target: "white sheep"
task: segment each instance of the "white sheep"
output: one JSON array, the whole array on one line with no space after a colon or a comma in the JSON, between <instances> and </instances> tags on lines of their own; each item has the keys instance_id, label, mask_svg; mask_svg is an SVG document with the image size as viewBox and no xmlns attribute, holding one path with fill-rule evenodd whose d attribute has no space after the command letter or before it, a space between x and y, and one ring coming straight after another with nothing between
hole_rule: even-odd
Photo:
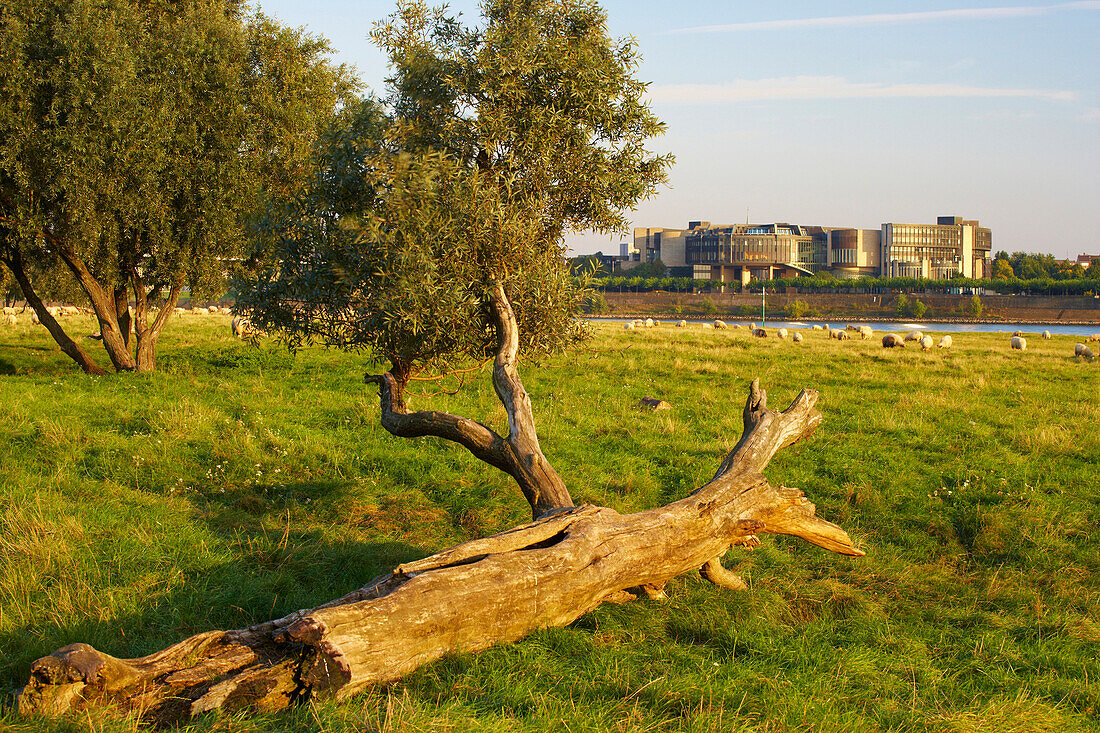
<instances>
[{"instance_id":1,"label":"white sheep","mask_svg":"<svg viewBox=\"0 0 1100 733\"><path fill-rule=\"evenodd\" d=\"M802 343L804 339L803 334L796 332L792 336L792 343Z\"/></svg>"},{"instance_id":2,"label":"white sheep","mask_svg":"<svg viewBox=\"0 0 1100 733\"><path fill-rule=\"evenodd\" d=\"M860 327L858 327L852 324L848 324L845 326L845 330L855 332L860 330Z\"/></svg>"},{"instance_id":3,"label":"white sheep","mask_svg":"<svg viewBox=\"0 0 1100 733\"><path fill-rule=\"evenodd\" d=\"M1011 338L1010 345L1011 349L1016 350L1025 351L1027 347L1027 343L1025 338L1020 336L1014 336Z\"/></svg>"},{"instance_id":4,"label":"white sheep","mask_svg":"<svg viewBox=\"0 0 1100 733\"><path fill-rule=\"evenodd\" d=\"M823 330L822 326L818 324L813 324L811 327L812 330Z\"/></svg>"},{"instance_id":5,"label":"white sheep","mask_svg":"<svg viewBox=\"0 0 1100 733\"><path fill-rule=\"evenodd\" d=\"M208 313L213 314L217 314L221 311L220 310L218 306L211 306L207 308Z\"/></svg>"},{"instance_id":6,"label":"white sheep","mask_svg":"<svg viewBox=\"0 0 1100 733\"><path fill-rule=\"evenodd\" d=\"M654 320L651 318L647 318L644 322L644 326L647 328L651 328L654 327Z\"/></svg>"},{"instance_id":7,"label":"white sheep","mask_svg":"<svg viewBox=\"0 0 1100 733\"><path fill-rule=\"evenodd\" d=\"M937 347L946 349L951 347L953 342L951 335L944 335L940 340Z\"/></svg>"},{"instance_id":8,"label":"white sheep","mask_svg":"<svg viewBox=\"0 0 1100 733\"><path fill-rule=\"evenodd\" d=\"M870 326L862 325L858 328L861 340L867 340L873 338L873 330Z\"/></svg>"},{"instance_id":9,"label":"white sheep","mask_svg":"<svg viewBox=\"0 0 1100 733\"><path fill-rule=\"evenodd\" d=\"M1049 340L1053 337L1052 336L1051 332L1048 330L1044 330L1042 334L1042 338L1045 340Z\"/></svg>"},{"instance_id":10,"label":"white sheep","mask_svg":"<svg viewBox=\"0 0 1100 733\"><path fill-rule=\"evenodd\" d=\"M681 320L677 322L676 327L680 328L684 328L688 325L686 321L687 320Z\"/></svg>"},{"instance_id":11,"label":"white sheep","mask_svg":"<svg viewBox=\"0 0 1100 733\"><path fill-rule=\"evenodd\" d=\"M726 329L727 325L724 321L720 320L715 320L714 324L714 328L719 329Z\"/></svg>"},{"instance_id":12,"label":"white sheep","mask_svg":"<svg viewBox=\"0 0 1100 733\"><path fill-rule=\"evenodd\" d=\"M16 315L12 314L8 314L4 316L5 324L10 327L16 327L18 324L18 319Z\"/></svg>"},{"instance_id":13,"label":"white sheep","mask_svg":"<svg viewBox=\"0 0 1100 733\"><path fill-rule=\"evenodd\" d=\"M1076 343L1074 352L1076 357L1084 358L1088 360L1093 360L1094 356L1090 348L1082 343Z\"/></svg>"},{"instance_id":14,"label":"white sheep","mask_svg":"<svg viewBox=\"0 0 1100 733\"><path fill-rule=\"evenodd\" d=\"M912 341L919 342L922 337L921 333L918 331L912 331L907 333L904 339L907 342Z\"/></svg>"},{"instance_id":15,"label":"white sheep","mask_svg":"<svg viewBox=\"0 0 1100 733\"><path fill-rule=\"evenodd\" d=\"M5 306L3 309L3 315L7 316L16 314L16 308L9 306Z\"/></svg>"},{"instance_id":16,"label":"white sheep","mask_svg":"<svg viewBox=\"0 0 1100 733\"><path fill-rule=\"evenodd\" d=\"M1091 342L1100 342L1100 334L1094 334L1086 337L1086 343Z\"/></svg>"},{"instance_id":17,"label":"white sheep","mask_svg":"<svg viewBox=\"0 0 1100 733\"><path fill-rule=\"evenodd\" d=\"M924 335L921 339L919 343L920 346L923 351L931 351L934 345L934 339L929 335Z\"/></svg>"},{"instance_id":18,"label":"white sheep","mask_svg":"<svg viewBox=\"0 0 1100 733\"><path fill-rule=\"evenodd\" d=\"M626 322L624 325L624 329L627 330L635 330L635 324L632 322Z\"/></svg>"},{"instance_id":19,"label":"white sheep","mask_svg":"<svg viewBox=\"0 0 1100 733\"><path fill-rule=\"evenodd\" d=\"M788 330L785 328L779 328L777 331L777 336L782 339L786 338L788 334Z\"/></svg>"}]
</instances>

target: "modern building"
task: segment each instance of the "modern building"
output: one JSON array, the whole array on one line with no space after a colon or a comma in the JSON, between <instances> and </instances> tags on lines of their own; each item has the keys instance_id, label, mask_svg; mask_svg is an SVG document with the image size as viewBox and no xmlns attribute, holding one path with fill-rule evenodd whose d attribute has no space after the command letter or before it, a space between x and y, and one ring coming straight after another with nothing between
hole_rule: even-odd
<instances>
[{"instance_id":1,"label":"modern building","mask_svg":"<svg viewBox=\"0 0 1100 733\"><path fill-rule=\"evenodd\" d=\"M890 277L908 277L942 279L961 274L966 277L981 278L991 276L990 250L992 246L991 230L979 226L979 221L966 221L958 217L939 217L936 225L889 223L882 225L882 275Z\"/></svg>"},{"instance_id":2,"label":"modern building","mask_svg":"<svg viewBox=\"0 0 1100 733\"><path fill-rule=\"evenodd\" d=\"M946 278L959 274L969 277L988 277L990 270L991 231L958 217L939 217L936 224L883 223L879 230L799 225L784 223L716 226L704 221L690 221L687 228L635 227L633 243L621 244L621 270L628 270L640 263L661 260L667 267L692 267L696 278L746 284L751 279L767 280L782 277L810 276L826 270L841 278L872 276Z\"/></svg>"}]
</instances>

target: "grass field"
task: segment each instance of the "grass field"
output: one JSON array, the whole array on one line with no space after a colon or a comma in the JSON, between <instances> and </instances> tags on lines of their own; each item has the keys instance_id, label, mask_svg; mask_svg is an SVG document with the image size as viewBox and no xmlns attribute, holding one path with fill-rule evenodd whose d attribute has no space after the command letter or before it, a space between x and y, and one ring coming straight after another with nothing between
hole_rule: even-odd
<instances>
[{"instance_id":1,"label":"grass field","mask_svg":"<svg viewBox=\"0 0 1100 733\"><path fill-rule=\"evenodd\" d=\"M772 482L803 488L824 517L847 528L867 556L845 559L793 539L768 537L763 547L726 558L750 583L749 591L732 594L689 576L669 584L669 601L604 606L564 629L542 631L516 644L439 661L398 684L340 703L319 703L277 715L218 715L191 724L195 731L1057 731L1100 730L1100 362L1075 361L1072 337L1030 341L1027 353L1009 352L1006 335L955 334L951 351L884 350L874 341L837 342L807 330L805 343L751 339L746 330L656 329L633 332L603 324L585 351L524 368L545 449L577 500L629 512L676 500L707 480L739 436L748 381L759 376L773 407L785 407L804 386L819 389L824 422L813 439L781 452L767 471ZM369 364L360 356L308 349L296 355L231 339L227 317L184 317L171 324L162 339L157 374L90 378L79 373L39 328L0 329L0 731L133 731L134 720L87 716L64 721L21 720L12 710L13 695L36 658L78 640L120 657L141 656L204 629L240 627L334 598L404 561L526 521L529 509L510 479L441 441L394 439L379 426L377 395L361 383ZM457 395L413 400L499 424L506 418L483 375L482 382ZM649 414L634 407L643 395L671 402L673 410Z\"/></svg>"}]
</instances>

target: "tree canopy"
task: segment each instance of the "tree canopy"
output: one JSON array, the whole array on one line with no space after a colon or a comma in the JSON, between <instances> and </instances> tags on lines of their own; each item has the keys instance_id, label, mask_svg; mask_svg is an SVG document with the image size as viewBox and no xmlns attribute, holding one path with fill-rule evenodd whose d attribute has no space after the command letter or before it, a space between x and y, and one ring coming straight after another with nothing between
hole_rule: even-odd
<instances>
[{"instance_id":1,"label":"tree canopy","mask_svg":"<svg viewBox=\"0 0 1100 733\"><path fill-rule=\"evenodd\" d=\"M282 27L261 16L249 16L240 0L186 0L170 3L119 0L105 4L73 0L11 0L0 12L0 60L0 260L14 273L31 305L39 301L31 271L69 270L95 310L110 360L118 371L153 369L155 342L184 285L199 297L223 292L227 268L243 252L243 225L265 198L293 196L306 169L316 131L353 87L345 70L328 63L326 42ZM35 308L61 344L65 334L42 307ZM134 303L136 354L131 350L129 302ZM68 350L88 372L99 369L89 357Z\"/></svg>"},{"instance_id":2,"label":"tree canopy","mask_svg":"<svg viewBox=\"0 0 1100 733\"><path fill-rule=\"evenodd\" d=\"M610 38L603 9L588 0L486 0L481 25L468 28L442 10L409 0L374 28L373 38L389 55L388 97L350 104L320 141L312 184L296 205L283 210L257 238L257 258L267 264L238 286L238 303L260 328L280 333L292 346L311 339L348 350L363 350L388 365L388 372L368 378L380 386L384 427L398 436L434 435L456 441L515 478L536 514L573 505L568 492L538 446L529 399L517 372L519 354L555 352L583 335L573 316L581 301L564 255L563 236L568 229L621 230L626 228L624 212L662 183L672 158L651 153L645 143L664 128L642 99L646 85L633 77L639 58L633 41ZM472 420L431 411L409 412L404 399L409 380L471 367L492 359L495 389L510 418L506 436Z\"/></svg>"}]
</instances>

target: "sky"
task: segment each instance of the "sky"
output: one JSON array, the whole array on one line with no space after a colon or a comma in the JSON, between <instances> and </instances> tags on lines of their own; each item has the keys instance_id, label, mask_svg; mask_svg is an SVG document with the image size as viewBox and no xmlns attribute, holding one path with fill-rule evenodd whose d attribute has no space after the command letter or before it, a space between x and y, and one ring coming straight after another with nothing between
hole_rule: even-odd
<instances>
[{"instance_id":1,"label":"sky","mask_svg":"<svg viewBox=\"0 0 1100 733\"><path fill-rule=\"evenodd\" d=\"M690 219L722 224L771 222L876 228L885 222L933 223L941 214L976 219L992 230L994 250L1053 253L1057 258L1100 252L1100 0L1017 4L963 0L920 2L815 0L751 3L722 0L604 0L611 35L635 37L643 58L636 77L648 82L651 108L667 125L666 133L652 141L651 149L677 157L667 185L627 215L633 226L685 227ZM380 96L385 94L386 59L368 40L371 25L393 11L393 0L257 0L262 12L330 39L339 60L354 65L365 86ZM617 253L627 234L571 233L566 241L574 253ZM471 25L479 21L477 0L457 0L449 5Z\"/></svg>"}]
</instances>

